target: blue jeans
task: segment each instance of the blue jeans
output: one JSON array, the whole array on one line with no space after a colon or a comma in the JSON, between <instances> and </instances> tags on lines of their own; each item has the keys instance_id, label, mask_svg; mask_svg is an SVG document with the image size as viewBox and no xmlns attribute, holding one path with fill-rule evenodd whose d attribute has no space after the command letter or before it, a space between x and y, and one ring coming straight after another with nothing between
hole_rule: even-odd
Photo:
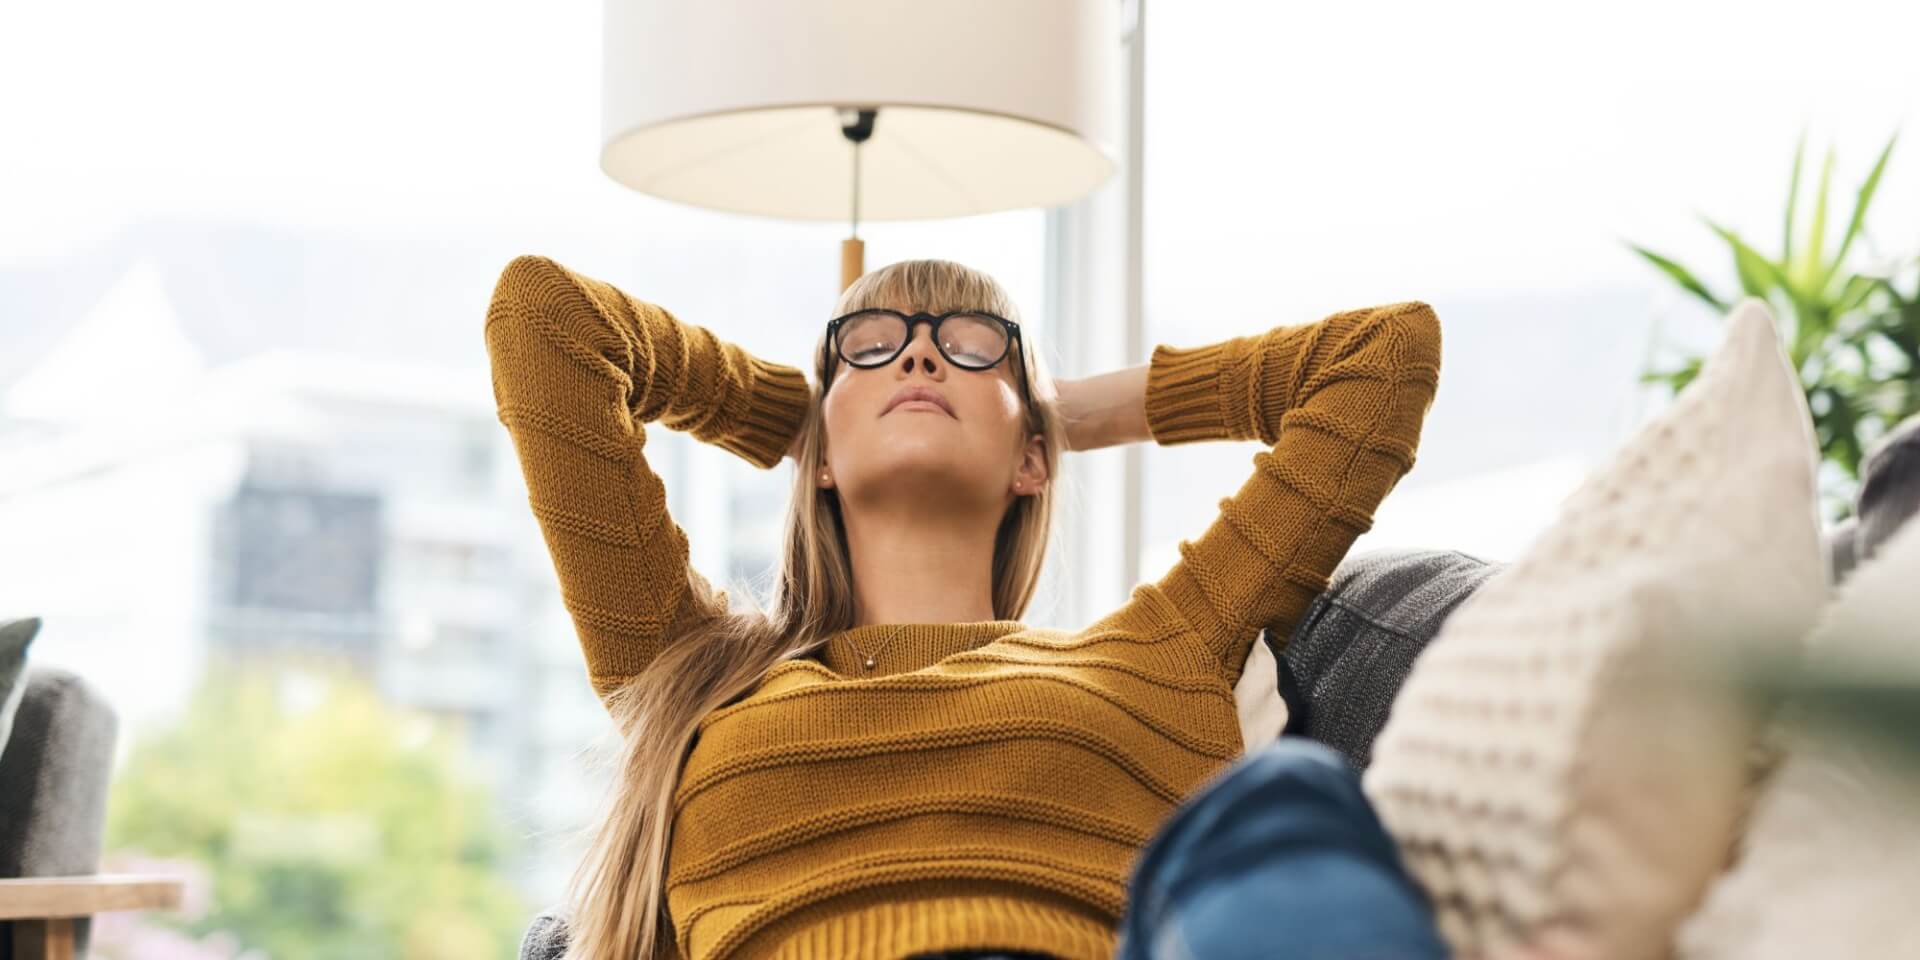
<instances>
[{"instance_id":1,"label":"blue jeans","mask_svg":"<svg viewBox=\"0 0 1920 960\"><path fill-rule=\"evenodd\" d=\"M1358 777L1338 753L1312 740L1285 737L1237 762L1182 805L1158 831L1137 860L1129 883L1129 909L1121 924L1117 960L1422 960L1447 957L1423 894L1404 871L1396 849L1360 789Z\"/></svg>"}]
</instances>

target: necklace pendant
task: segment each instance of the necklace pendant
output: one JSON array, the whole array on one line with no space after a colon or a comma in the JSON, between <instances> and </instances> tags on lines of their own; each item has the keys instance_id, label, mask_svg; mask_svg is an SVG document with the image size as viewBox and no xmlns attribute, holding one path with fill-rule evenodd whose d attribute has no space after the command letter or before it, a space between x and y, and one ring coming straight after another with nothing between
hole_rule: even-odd
<instances>
[{"instance_id":1,"label":"necklace pendant","mask_svg":"<svg viewBox=\"0 0 1920 960\"><path fill-rule=\"evenodd\" d=\"M864 662L865 669L870 670L874 668L877 662L873 658L869 657Z\"/></svg>"}]
</instances>

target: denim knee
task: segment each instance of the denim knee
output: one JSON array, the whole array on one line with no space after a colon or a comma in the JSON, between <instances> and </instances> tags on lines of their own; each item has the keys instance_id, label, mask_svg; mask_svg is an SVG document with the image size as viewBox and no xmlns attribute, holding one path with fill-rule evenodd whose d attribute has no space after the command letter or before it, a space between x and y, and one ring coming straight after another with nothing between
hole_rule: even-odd
<instances>
[{"instance_id":1,"label":"denim knee","mask_svg":"<svg viewBox=\"0 0 1920 960\"><path fill-rule=\"evenodd\" d=\"M1333 860L1352 864L1341 871L1375 878L1365 888L1402 903L1401 909L1425 913L1424 898L1401 870L1397 851L1362 792L1357 774L1340 754L1317 742L1296 737L1285 737L1232 765L1192 797L1163 825L1137 859L1130 884L1130 905L1122 926L1122 956L1146 956L1150 945L1174 926L1171 915L1197 891L1204 891L1207 902L1218 905L1222 883L1260 886L1279 874L1304 878Z\"/></svg>"},{"instance_id":2,"label":"denim knee","mask_svg":"<svg viewBox=\"0 0 1920 960\"><path fill-rule=\"evenodd\" d=\"M1282 737L1259 751L1242 757L1193 795L1164 823L1135 863L1132 885L1136 900L1157 914L1197 862L1195 856L1206 848L1238 846L1230 839L1248 827L1254 813L1270 813L1282 807L1293 813L1308 815L1314 822L1357 815L1376 823L1354 772L1339 753L1318 742L1298 737Z\"/></svg>"}]
</instances>

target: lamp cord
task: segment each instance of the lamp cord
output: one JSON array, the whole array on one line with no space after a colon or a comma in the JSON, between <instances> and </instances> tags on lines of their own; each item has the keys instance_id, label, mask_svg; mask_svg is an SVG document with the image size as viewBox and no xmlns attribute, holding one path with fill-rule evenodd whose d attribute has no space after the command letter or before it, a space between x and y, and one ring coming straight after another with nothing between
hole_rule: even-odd
<instances>
[{"instance_id":1,"label":"lamp cord","mask_svg":"<svg viewBox=\"0 0 1920 960\"><path fill-rule=\"evenodd\" d=\"M852 185L852 235L856 240L860 215L861 183L861 146L872 136L878 109L841 108L839 114L843 135L853 144Z\"/></svg>"}]
</instances>

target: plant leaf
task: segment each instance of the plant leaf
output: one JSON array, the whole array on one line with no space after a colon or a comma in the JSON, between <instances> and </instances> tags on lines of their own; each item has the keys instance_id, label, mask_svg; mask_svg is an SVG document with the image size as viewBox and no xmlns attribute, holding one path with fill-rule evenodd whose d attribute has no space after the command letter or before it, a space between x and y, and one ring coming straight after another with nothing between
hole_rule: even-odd
<instances>
[{"instance_id":1,"label":"plant leaf","mask_svg":"<svg viewBox=\"0 0 1920 960\"><path fill-rule=\"evenodd\" d=\"M1677 394L1682 391L1694 381L1702 371L1703 363L1701 359L1695 358L1679 369L1671 372L1669 377L1673 392Z\"/></svg>"},{"instance_id":2,"label":"plant leaf","mask_svg":"<svg viewBox=\"0 0 1920 960\"><path fill-rule=\"evenodd\" d=\"M1829 148L1823 166L1806 249L1802 252L1798 267L1794 272L1803 289L1814 292L1823 267L1825 231L1832 171L1835 157L1833 149Z\"/></svg>"},{"instance_id":3,"label":"plant leaf","mask_svg":"<svg viewBox=\"0 0 1920 960\"><path fill-rule=\"evenodd\" d=\"M1876 278L1859 274L1850 276L1836 299L1833 310L1836 318L1851 312L1861 306L1878 284Z\"/></svg>"},{"instance_id":4,"label":"plant leaf","mask_svg":"<svg viewBox=\"0 0 1920 960\"><path fill-rule=\"evenodd\" d=\"M1820 277L1816 289L1824 289L1834 272L1838 270L1852 243L1859 231L1898 137L1897 131L1888 141L1867 179L1859 189L1855 206L1846 231L1832 260Z\"/></svg>"},{"instance_id":5,"label":"plant leaf","mask_svg":"<svg viewBox=\"0 0 1920 960\"><path fill-rule=\"evenodd\" d=\"M1630 244L1630 248L1665 273L1678 284L1694 294L1721 313L1725 313L1728 309L1726 304L1712 294L1689 270L1675 262L1648 249Z\"/></svg>"},{"instance_id":6,"label":"plant leaf","mask_svg":"<svg viewBox=\"0 0 1920 960\"><path fill-rule=\"evenodd\" d=\"M1886 277L1871 277L1872 282L1887 295L1897 308L1903 308L1909 305L1908 301L1903 297L1891 279ZM1916 302L1920 302L1920 290L1917 289Z\"/></svg>"},{"instance_id":7,"label":"plant leaf","mask_svg":"<svg viewBox=\"0 0 1920 960\"><path fill-rule=\"evenodd\" d=\"M1730 246L1734 255L1736 270L1746 295L1766 299L1773 288L1781 288L1791 296L1794 291L1778 267L1756 251L1734 232L1707 219L1706 224Z\"/></svg>"},{"instance_id":8,"label":"plant leaf","mask_svg":"<svg viewBox=\"0 0 1920 960\"><path fill-rule=\"evenodd\" d=\"M1678 394L1701 373L1704 361L1703 357L1695 356L1685 360L1679 367L1668 369L1648 369L1639 376L1640 383L1664 383L1672 394Z\"/></svg>"},{"instance_id":9,"label":"plant leaf","mask_svg":"<svg viewBox=\"0 0 1920 960\"><path fill-rule=\"evenodd\" d=\"M1799 183L1801 178L1802 163L1806 136L1803 128L1797 141L1792 168L1783 231L1781 261L1787 264L1793 264L1793 240Z\"/></svg>"}]
</instances>

